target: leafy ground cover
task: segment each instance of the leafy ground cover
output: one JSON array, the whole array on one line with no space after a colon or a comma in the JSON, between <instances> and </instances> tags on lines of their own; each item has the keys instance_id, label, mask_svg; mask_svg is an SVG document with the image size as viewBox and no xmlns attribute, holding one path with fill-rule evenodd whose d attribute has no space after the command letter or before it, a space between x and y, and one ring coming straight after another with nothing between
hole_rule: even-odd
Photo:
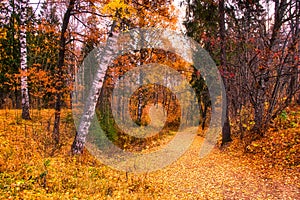
<instances>
[{"instance_id":1,"label":"leafy ground cover","mask_svg":"<svg viewBox=\"0 0 300 200\"><path fill-rule=\"evenodd\" d=\"M216 147L209 155L204 158L200 159L198 155L203 140L202 136L197 136L189 150L178 160L164 169L149 174L129 174L117 171L101 164L86 151L80 156L70 156L70 148L74 135L74 130L71 112L64 109L63 116L61 145L55 146L52 141L51 133L54 112L50 110L32 111L32 121L25 121L20 119L21 110L0 110L0 199L7 199L299 199L300 193L300 182L299 147L300 141L299 112L296 108L284 111L274 122L273 126L264 138L245 144L237 136L228 147L220 148Z\"/></svg>"}]
</instances>

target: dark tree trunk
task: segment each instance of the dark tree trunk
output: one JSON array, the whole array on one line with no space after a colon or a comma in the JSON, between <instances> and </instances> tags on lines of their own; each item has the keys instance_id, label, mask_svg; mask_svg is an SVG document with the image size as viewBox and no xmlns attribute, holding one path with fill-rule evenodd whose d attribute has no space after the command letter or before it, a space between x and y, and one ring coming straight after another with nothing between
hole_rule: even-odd
<instances>
[{"instance_id":1,"label":"dark tree trunk","mask_svg":"<svg viewBox=\"0 0 300 200\"><path fill-rule=\"evenodd\" d=\"M203 119L202 124L202 130L204 130L206 122L207 117L207 113L208 105L206 103L205 101L204 105L204 108L200 110L202 110L202 121Z\"/></svg>"},{"instance_id":2,"label":"dark tree trunk","mask_svg":"<svg viewBox=\"0 0 300 200\"><path fill-rule=\"evenodd\" d=\"M228 112L228 105L227 108L224 110L222 111L225 112L225 116L224 123L222 130L222 144L221 144L222 146L231 141L232 141L231 135L231 131L229 119Z\"/></svg>"},{"instance_id":3,"label":"dark tree trunk","mask_svg":"<svg viewBox=\"0 0 300 200\"><path fill-rule=\"evenodd\" d=\"M255 133L261 136L263 136L264 132L264 126L267 125L267 121L264 121L264 115L265 111L264 104L265 100L264 81L262 77L260 81L259 81L257 94L256 103L254 106L254 121L255 123L253 129L252 128L253 133ZM277 97L274 97L274 101L275 99Z\"/></svg>"},{"instance_id":4,"label":"dark tree trunk","mask_svg":"<svg viewBox=\"0 0 300 200\"><path fill-rule=\"evenodd\" d=\"M142 125L143 106L143 92L141 91L139 91L138 96L138 108L137 123L138 125ZM145 51L141 49L139 52L140 54L140 60L138 66L138 67L142 67L142 66L144 63L145 55ZM139 76L139 81L141 86L143 83L143 78L144 78L142 73L143 73L141 69ZM143 38L143 35L140 36ZM142 40L143 42L143 39ZM142 45L143 47L143 44Z\"/></svg>"},{"instance_id":5,"label":"dark tree trunk","mask_svg":"<svg viewBox=\"0 0 300 200\"><path fill-rule=\"evenodd\" d=\"M64 69L63 71L66 48L66 34L71 15L72 10L74 9L75 1L76 0L70 0L68 7L65 14L64 15L63 21L60 38L60 44L57 73L58 75L58 80L56 80L56 86L55 84L56 89L55 114L55 118L53 130L53 138L56 144L58 144L60 139L60 119L62 102L62 98L63 92L62 90L64 82L63 79L63 75Z\"/></svg>"},{"instance_id":6,"label":"dark tree trunk","mask_svg":"<svg viewBox=\"0 0 300 200\"><path fill-rule=\"evenodd\" d=\"M221 68L225 69L224 70L225 72L227 63L226 60L226 45L225 26L225 17L224 0L220 0L219 3L219 27L221 43L221 53L220 60ZM232 141L231 136L230 124L229 120L228 111L228 92L228 86L226 78L223 78L224 83L225 87L225 92L226 92L225 96L222 97L226 99L226 108L223 108L223 112L225 112L225 115L222 115L225 117L224 122L224 124L222 130L222 145L224 145L228 142Z\"/></svg>"}]
</instances>

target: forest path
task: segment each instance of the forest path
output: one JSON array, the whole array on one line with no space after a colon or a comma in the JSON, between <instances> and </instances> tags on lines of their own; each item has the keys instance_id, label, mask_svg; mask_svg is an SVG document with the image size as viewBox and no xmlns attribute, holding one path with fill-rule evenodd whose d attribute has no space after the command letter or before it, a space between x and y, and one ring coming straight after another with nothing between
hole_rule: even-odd
<instances>
[{"instance_id":1,"label":"forest path","mask_svg":"<svg viewBox=\"0 0 300 200\"><path fill-rule=\"evenodd\" d=\"M216 148L207 156L201 159L199 156L199 151L204 138L197 136L190 148L182 157L168 167L156 172L148 174L147 180L160 189L159 194L154 198L165 199L300 199L300 187L298 179L300 173L296 172L296 177L287 175L282 172L275 172L267 173L254 169L253 164L250 159L242 155L238 156L228 151L222 151Z\"/></svg>"}]
</instances>

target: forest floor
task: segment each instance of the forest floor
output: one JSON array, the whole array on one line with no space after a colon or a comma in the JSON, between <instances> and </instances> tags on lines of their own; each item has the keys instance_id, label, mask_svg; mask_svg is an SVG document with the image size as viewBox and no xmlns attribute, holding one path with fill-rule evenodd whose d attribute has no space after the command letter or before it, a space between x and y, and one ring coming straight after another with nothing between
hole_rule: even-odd
<instances>
[{"instance_id":1,"label":"forest floor","mask_svg":"<svg viewBox=\"0 0 300 200\"><path fill-rule=\"evenodd\" d=\"M72 116L69 111L63 111L61 144L58 148L53 148L50 129L53 111L49 110L33 113L33 121L26 121L19 119L20 111L12 110L0 110L0 199L300 199L300 191L299 138L300 134L298 125L287 129L282 132L275 131L272 136L252 143L247 147L249 151L245 152L240 140L236 139L227 147L222 148L216 147L207 157L199 158L199 151L204 138L197 135L190 148L182 157L164 169L145 174L128 174L124 172L120 172L103 165L86 151L81 156L70 156L70 147L74 134L74 128L72 124ZM288 149L278 150L276 154L270 154L278 144L288 145ZM289 165L283 165L285 160L289 160Z\"/></svg>"},{"instance_id":2,"label":"forest floor","mask_svg":"<svg viewBox=\"0 0 300 200\"><path fill-rule=\"evenodd\" d=\"M159 194L165 199L254 199L299 199L300 193L299 169L276 171L279 169L273 169L261 170L257 162L253 161L247 156L236 152L225 150L215 149L207 156L203 158L199 158L199 148L202 144L203 138L198 136L194 141L191 147L179 160L168 167L162 170L149 175L152 184L164 189Z\"/></svg>"}]
</instances>

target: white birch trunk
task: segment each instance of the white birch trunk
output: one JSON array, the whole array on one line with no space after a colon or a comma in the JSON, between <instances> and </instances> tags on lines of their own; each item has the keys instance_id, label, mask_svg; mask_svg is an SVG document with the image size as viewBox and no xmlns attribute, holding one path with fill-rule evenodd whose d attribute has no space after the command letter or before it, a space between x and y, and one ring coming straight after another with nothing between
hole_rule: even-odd
<instances>
[{"instance_id":1,"label":"white birch trunk","mask_svg":"<svg viewBox=\"0 0 300 200\"><path fill-rule=\"evenodd\" d=\"M22 118L25 119L30 119L29 106L30 108L29 101L29 96L27 78L27 51L26 32L26 28L27 12L28 4L27 0L20 0L19 5L21 13L20 14L20 34L19 38L20 42L20 57L21 77L21 92L22 112Z\"/></svg>"},{"instance_id":2,"label":"white birch trunk","mask_svg":"<svg viewBox=\"0 0 300 200\"><path fill-rule=\"evenodd\" d=\"M106 44L105 49L104 47L104 52L100 52L101 54L99 60L100 65L96 73L91 87L90 92L87 98L87 102L85 104L83 113L81 117L79 125L77 129L76 136L72 145L72 153L74 154L78 154L82 153L86 140L93 117L94 117L96 105L102 88L105 76L108 66L110 62L114 56L114 52L116 49L117 37L115 36L113 37L109 37Z\"/></svg>"}]
</instances>

